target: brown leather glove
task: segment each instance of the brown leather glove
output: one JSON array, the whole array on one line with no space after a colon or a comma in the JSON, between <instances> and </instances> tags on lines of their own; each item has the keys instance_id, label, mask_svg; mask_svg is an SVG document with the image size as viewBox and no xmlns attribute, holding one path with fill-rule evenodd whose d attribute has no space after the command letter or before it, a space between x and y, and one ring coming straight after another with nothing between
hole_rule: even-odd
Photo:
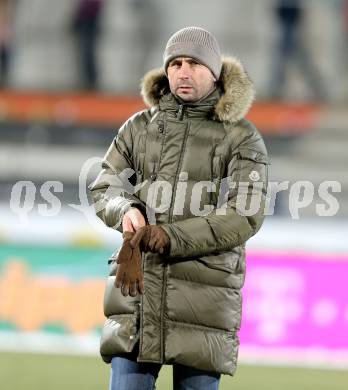
<instances>
[{"instance_id":1,"label":"brown leather glove","mask_svg":"<svg viewBox=\"0 0 348 390\"><path fill-rule=\"evenodd\" d=\"M137 293L142 294L144 293L144 283L141 262L141 254L139 246L131 247L130 242L131 239L134 235L134 233L126 230L123 234L123 244L117 258L117 265L115 284L117 288L121 287L121 292L123 296L129 296L135 297Z\"/></svg>"},{"instance_id":2,"label":"brown leather glove","mask_svg":"<svg viewBox=\"0 0 348 390\"><path fill-rule=\"evenodd\" d=\"M132 248L140 247L141 251L148 252L153 252L162 254L169 251L170 243L170 239L167 233L160 226L152 225L146 225L146 226L139 228L131 239L130 244Z\"/></svg>"}]
</instances>

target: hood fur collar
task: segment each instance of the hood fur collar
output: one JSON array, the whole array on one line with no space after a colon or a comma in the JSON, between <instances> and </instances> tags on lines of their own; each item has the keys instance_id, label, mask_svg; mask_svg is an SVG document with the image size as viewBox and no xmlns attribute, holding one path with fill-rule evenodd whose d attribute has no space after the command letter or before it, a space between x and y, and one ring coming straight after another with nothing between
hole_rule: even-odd
<instances>
[{"instance_id":1,"label":"hood fur collar","mask_svg":"<svg viewBox=\"0 0 348 390\"><path fill-rule=\"evenodd\" d=\"M232 123L240 120L247 114L254 100L255 96L253 85L242 64L236 58L230 57L223 57L223 64L221 74L219 81L223 92L214 109L216 116L220 121ZM160 100L163 95L169 92L169 87L168 80L162 67L149 71L144 77L141 84L141 93L144 101L149 107L158 106Z\"/></svg>"}]
</instances>

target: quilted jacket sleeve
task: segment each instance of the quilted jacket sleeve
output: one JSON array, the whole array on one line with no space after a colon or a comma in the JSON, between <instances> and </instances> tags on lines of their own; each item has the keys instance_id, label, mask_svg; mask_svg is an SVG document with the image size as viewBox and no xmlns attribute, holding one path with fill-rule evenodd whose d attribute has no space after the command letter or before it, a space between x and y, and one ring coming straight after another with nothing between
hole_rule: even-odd
<instances>
[{"instance_id":1,"label":"quilted jacket sleeve","mask_svg":"<svg viewBox=\"0 0 348 390\"><path fill-rule=\"evenodd\" d=\"M121 128L111 144L102 161L102 169L94 182L89 185L90 190L96 213L101 220L108 226L116 229L122 232L122 220L124 215L130 207L137 207L145 216L146 207L133 192L134 180L134 166L132 156L133 142L131 130L132 123L129 119Z\"/></svg>"},{"instance_id":2,"label":"quilted jacket sleeve","mask_svg":"<svg viewBox=\"0 0 348 390\"><path fill-rule=\"evenodd\" d=\"M183 257L202 256L219 251L227 251L245 242L259 230L263 222L268 182L268 161L267 152L263 140L257 132L251 137L246 138L231 154L227 169L225 201L206 216L198 216L168 224L161 225L170 237L171 245L169 257Z\"/></svg>"}]
</instances>

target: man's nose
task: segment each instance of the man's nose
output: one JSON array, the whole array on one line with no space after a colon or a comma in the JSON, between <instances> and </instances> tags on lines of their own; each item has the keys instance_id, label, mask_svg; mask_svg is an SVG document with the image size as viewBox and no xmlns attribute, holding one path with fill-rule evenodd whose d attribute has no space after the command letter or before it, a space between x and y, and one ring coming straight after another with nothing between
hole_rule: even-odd
<instances>
[{"instance_id":1,"label":"man's nose","mask_svg":"<svg viewBox=\"0 0 348 390\"><path fill-rule=\"evenodd\" d=\"M179 70L179 78L186 79L190 77L190 68L189 64L183 63L182 64Z\"/></svg>"}]
</instances>

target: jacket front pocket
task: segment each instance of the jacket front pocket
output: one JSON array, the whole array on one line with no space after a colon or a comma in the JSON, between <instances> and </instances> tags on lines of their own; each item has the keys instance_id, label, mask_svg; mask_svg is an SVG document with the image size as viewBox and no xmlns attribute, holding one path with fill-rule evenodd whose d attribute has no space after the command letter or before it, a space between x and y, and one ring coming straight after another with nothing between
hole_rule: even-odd
<instances>
[{"instance_id":1,"label":"jacket front pocket","mask_svg":"<svg viewBox=\"0 0 348 390\"><path fill-rule=\"evenodd\" d=\"M137 325L138 319L136 313L128 315L115 315L111 316L105 321L101 336L100 347L100 352L102 356L108 356L120 353L130 353L139 339L139 330Z\"/></svg>"},{"instance_id":2,"label":"jacket front pocket","mask_svg":"<svg viewBox=\"0 0 348 390\"><path fill-rule=\"evenodd\" d=\"M236 253L228 251L229 252L223 252L209 256L204 256L199 258L198 261L200 261L210 268L224 271L230 273L234 273L237 267L240 255Z\"/></svg>"},{"instance_id":3,"label":"jacket front pocket","mask_svg":"<svg viewBox=\"0 0 348 390\"><path fill-rule=\"evenodd\" d=\"M217 282L222 283L226 286L235 289L239 289L243 286L245 277L245 258L242 253L232 252L223 252L218 254L214 254L210 256L204 256L197 259L197 261L204 265L206 267L207 271L206 270L207 277L213 284Z\"/></svg>"},{"instance_id":4,"label":"jacket front pocket","mask_svg":"<svg viewBox=\"0 0 348 390\"><path fill-rule=\"evenodd\" d=\"M121 292L121 288L115 288L115 276L109 276L107 279L105 288L104 297L104 315L107 317L117 314L129 314L134 313L138 304L140 300L139 295L135 297L129 296L123 296Z\"/></svg>"}]
</instances>

